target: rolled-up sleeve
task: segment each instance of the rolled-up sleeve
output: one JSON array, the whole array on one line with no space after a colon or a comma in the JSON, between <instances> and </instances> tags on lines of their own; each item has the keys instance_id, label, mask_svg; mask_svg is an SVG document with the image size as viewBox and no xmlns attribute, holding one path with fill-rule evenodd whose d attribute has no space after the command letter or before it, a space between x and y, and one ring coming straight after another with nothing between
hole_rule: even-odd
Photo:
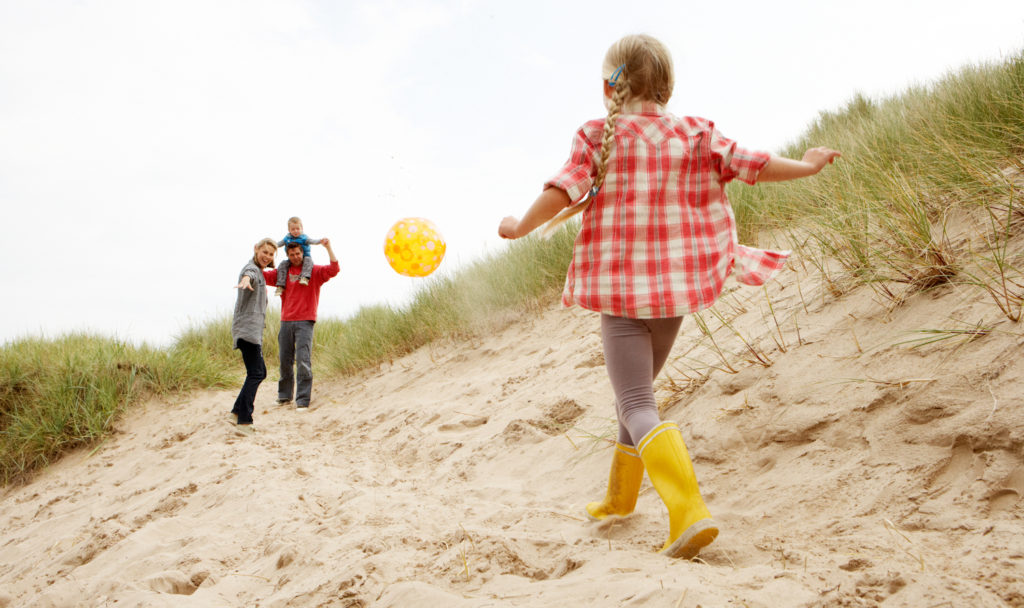
<instances>
[{"instance_id":1,"label":"rolled-up sleeve","mask_svg":"<svg viewBox=\"0 0 1024 608\"><path fill-rule=\"evenodd\" d=\"M594 142L588 135L592 135L594 124L589 123L579 129L574 137L569 158L560 170L544 184L545 189L551 187L556 187L566 192L572 202L577 202L590 191L593 185L593 165L597 149ZM598 135L595 141L599 141L600 133L600 127L598 127Z\"/></svg>"},{"instance_id":2,"label":"rolled-up sleeve","mask_svg":"<svg viewBox=\"0 0 1024 608\"><path fill-rule=\"evenodd\" d=\"M756 183L758 175L770 159L770 154L760 151L749 150L738 146L735 142L722 135L717 129L712 129L711 148L712 161L716 171L720 177L720 181L724 184L736 179L752 185Z\"/></svg>"},{"instance_id":3,"label":"rolled-up sleeve","mask_svg":"<svg viewBox=\"0 0 1024 608\"><path fill-rule=\"evenodd\" d=\"M325 282L339 274L340 270L340 265L338 261L333 261L328 265L320 265L314 266L313 271L317 278L318 282Z\"/></svg>"}]
</instances>

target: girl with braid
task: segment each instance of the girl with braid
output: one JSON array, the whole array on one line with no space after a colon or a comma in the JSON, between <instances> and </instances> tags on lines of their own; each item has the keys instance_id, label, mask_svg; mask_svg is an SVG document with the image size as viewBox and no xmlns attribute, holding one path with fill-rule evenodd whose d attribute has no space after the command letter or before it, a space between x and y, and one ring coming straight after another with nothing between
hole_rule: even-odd
<instances>
[{"instance_id":1,"label":"girl with braid","mask_svg":"<svg viewBox=\"0 0 1024 608\"><path fill-rule=\"evenodd\" d=\"M674 116L665 110L674 86L673 64L665 46L647 35L628 35L611 46L605 57L602 76L607 118L586 122L575 135L568 161L545 185L543 191L521 219L509 216L500 221L499 234L508 240L523 237L546 222L545 233L577 213L583 213L561 300L566 307L576 304L601 314L601 332L606 365L616 400L618 432L605 499L585 505L588 517L596 520L628 515L634 508L645 470L669 512L669 535L660 552L690 560L720 532L701 496L694 469L677 424L660 420L652 383L666 361L685 315L711 306L720 294L726 277L733 271L742 284L761 285L782 268L788 253L755 249L738 244L734 217L724 186L734 178L750 184L812 176L840 155L829 148L811 148L799 161L745 149L723 136L710 119Z\"/></svg>"}]
</instances>

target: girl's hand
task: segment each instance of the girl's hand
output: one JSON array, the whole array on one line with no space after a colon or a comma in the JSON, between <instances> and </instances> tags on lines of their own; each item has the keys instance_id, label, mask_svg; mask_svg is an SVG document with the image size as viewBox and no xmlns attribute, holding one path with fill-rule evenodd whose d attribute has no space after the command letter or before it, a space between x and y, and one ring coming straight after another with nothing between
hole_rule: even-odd
<instances>
[{"instance_id":1,"label":"girl's hand","mask_svg":"<svg viewBox=\"0 0 1024 608\"><path fill-rule=\"evenodd\" d=\"M251 291L255 291L251 285L251 280L249 276L245 275L236 287L238 289L247 289Z\"/></svg>"},{"instance_id":2,"label":"girl's hand","mask_svg":"<svg viewBox=\"0 0 1024 608\"><path fill-rule=\"evenodd\" d=\"M511 239L519 238L518 232L519 220L513 216L508 216L503 218L499 226L498 233L502 238Z\"/></svg>"},{"instance_id":3,"label":"girl's hand","mask_svg":"<svg viewBox=\"0 0 1024 608\"><path fill-rule=\"evenodd\" d=\"M825 165L833 163L834 159L841 156L840 152L826 147L816 147L807 150L803 156L802 161L808 163L814 167L814 173L819 172Z\"/></svg>"}]
</instances>

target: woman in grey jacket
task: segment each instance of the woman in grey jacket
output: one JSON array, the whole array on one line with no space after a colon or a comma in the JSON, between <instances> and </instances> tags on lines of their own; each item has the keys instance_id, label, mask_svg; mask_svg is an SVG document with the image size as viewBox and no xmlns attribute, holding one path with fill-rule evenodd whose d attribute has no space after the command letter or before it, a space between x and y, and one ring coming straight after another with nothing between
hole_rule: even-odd
<instances>
[{"instance_id":1,"label":"woman in grey jacket","mask_svg":"<svg viewBox=\"0 0 1024 608\"><path fill-rule=\"evenodd\" d=\"M267 374L262 352L262 340L267 302L266 284L263 269L272 266L277 247L273 239L264 238L255 245L253 258L241 269L232 325L233 347L241 351L247 375L231 412L236 421L236 430L239 434L252 435L255 431L253 424L254 401L258 387Z\"/></svg>"}]
</instances>

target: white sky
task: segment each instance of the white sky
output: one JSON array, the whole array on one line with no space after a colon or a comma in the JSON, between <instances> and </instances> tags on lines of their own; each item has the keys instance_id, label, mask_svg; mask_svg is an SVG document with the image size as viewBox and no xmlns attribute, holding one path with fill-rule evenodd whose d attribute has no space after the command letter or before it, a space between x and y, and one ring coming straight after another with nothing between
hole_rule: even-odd
<instances>
[{"instance_id":1,"label":"white sky","mask_svg":"<svg viewBox=\"0 0 1024 608\"><path fill-rule=\"evenodd\" d=\"M320 317L346 318L363 305L384 302L401 305L421 282L392 273L383 256L384 235L391 223L404 216L424 216L436 222L449 246L440 273L507 246L495 234L501 216L521 214L565 158L576 126L601 115L600 68L606 47L626 33L647 32L667 43L675 62L678 83L669 110L712 118L726 135L749 147L776 150L798 136L820 111L838 109L857 92L875 97L895 94L912 84L925 84L963 65L999 59L1024 48L1024 3L1019 0L863 0L853 3L736 1L725 4L686 1L634 2L473 1L95 0L0 0L0 227L15 256L0 315L0 340L85 330L137 342L166 345L184 328L232 312L237 275L259 237L283 238L288 216L301 216L310 237L331 237L343 271L322 289ZM323 247L312 248L316 263L328 262Z\"/></svg>"}]
</instances>

